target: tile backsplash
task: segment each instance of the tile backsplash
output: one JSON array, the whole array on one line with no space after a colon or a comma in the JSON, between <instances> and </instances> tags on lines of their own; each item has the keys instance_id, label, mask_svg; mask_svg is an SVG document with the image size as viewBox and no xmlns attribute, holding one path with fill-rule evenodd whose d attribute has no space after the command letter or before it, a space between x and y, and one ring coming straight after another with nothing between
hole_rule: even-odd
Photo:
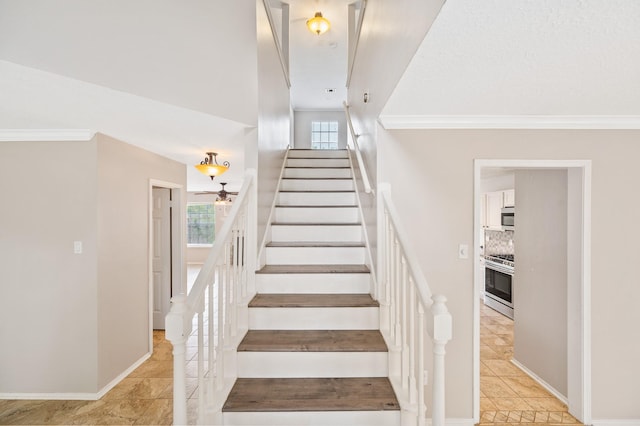
<instances>
[{"instance_id":1,"label":"tile backsplash","mask_svg":"<svg viewBox=\"0 0 640 426\"><path fill-rule=\"evenodd\" d=\"M514 231L506 230L508 231L499 231L485 230L485 249L484 251L485 255L504 254L514 254L514 249L513 241L514 239Z\"/></svg>"}]
</instances>

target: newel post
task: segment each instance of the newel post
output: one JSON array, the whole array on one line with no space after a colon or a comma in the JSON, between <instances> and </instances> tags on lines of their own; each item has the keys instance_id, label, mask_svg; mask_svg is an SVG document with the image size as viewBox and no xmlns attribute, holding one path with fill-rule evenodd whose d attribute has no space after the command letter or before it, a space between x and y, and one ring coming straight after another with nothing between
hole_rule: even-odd
<instances>
[{"instance_id":1,"label":"newel post","mask_svg":"<svg viewBox=\"0 0 640 426\"><path fill-rule=\"evenodd\" d=\"M165 320L165 332L166 338L173 344L173 424L179 425L183 425L187 424L187 405L186 382L186 373L185 369L186 361L186 342L191 330L191 319L185 325L185 315L187 312L186 295L180 294L173 297L171 301L172 305L170 311Z\"/></svg>"},{"instance_id":2,"label":"newel post","mask_svg":"<svg viewBox=\"0 0 640 426\"><path fill-rule=\"evenodd\" d=\"M452 318L446 306L446 297L442 295L435 295L432 297L433 303L431 307L432 319L431 326L429 331L433 340L433 362L432 415L432 426L445 426L445 347L447 343L452 337Z\"/></svg>"}]
</instances>

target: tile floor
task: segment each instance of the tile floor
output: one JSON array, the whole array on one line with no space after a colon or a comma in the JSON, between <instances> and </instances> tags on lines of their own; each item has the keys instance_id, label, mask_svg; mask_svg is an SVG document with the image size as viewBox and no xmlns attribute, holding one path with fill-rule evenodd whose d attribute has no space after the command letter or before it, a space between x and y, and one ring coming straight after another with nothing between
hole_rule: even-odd
<instances>
[{"instance_id":1,"label":"tile floor","mask_svg":"<svg viewBox=\"0 0 640 426\"><path fill-rule=\"evenodd\" d=\"M513 355L513 342L514 334L513 321L481 303L481 316L480 335L481 339L480 354L480 388L481 392L480 405L480 425L511 424L515 423L524 424L546 425L569 424L580 425L578 421L567 412L567 406L552 395L522 371L510 362Z\"/></svg>"},{"instance_id":2,"label":"tile floor","mask_svg":"<svg viewBox=\"0 0 640 426\"><path fill-rule=\"evenodd\" d=\"M142 425L167 425L172 423L172 346L164 337L164 331L154 331L154 354L98 401L15 400L0 400L0 425L6 425ZM193 396L196 386L197 378L187 379L188 392ZM195 402L192 398L189 412L194 413Z\"/></svg>"}]
</instances>

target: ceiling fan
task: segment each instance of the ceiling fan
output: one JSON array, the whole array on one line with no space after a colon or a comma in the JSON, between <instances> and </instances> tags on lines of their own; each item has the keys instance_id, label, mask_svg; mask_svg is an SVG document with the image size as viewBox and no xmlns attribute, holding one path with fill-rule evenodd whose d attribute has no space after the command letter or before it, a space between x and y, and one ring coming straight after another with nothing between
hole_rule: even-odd
<instances>
[{"instance_id":1,"label":"ceiling fan","mask_svg":"<svg viewBox=\"0 0 640 426\"><path fill-rule=\"evenodd\" d=\"M222 189L221 190L216 192L214 191L197 192L196 195L203 195L214 194L218 195L216 201L226 201L231 202L232 200L228 197L231 195L237 195L238 193L239 192L234 192L226 191L225 188L226 182L219 182L222 187Z\"/></svg>"}]
</instances>

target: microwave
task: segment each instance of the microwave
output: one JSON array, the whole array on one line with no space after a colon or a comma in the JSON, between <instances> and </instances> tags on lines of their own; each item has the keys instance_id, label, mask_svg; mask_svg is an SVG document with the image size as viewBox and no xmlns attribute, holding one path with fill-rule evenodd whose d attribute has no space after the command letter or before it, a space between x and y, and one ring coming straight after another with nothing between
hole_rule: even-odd
<instances>
[{"instance_id":1,"label":"microwave","mask_svg":"<svg viewBox=\"0 0 640 426\"><path fill-rule=\"evenodd\" d=\"M514 230L514 219L515 207L506 207L501 209L501 226L503 230Z\"/></svg>"}]
</instances>

